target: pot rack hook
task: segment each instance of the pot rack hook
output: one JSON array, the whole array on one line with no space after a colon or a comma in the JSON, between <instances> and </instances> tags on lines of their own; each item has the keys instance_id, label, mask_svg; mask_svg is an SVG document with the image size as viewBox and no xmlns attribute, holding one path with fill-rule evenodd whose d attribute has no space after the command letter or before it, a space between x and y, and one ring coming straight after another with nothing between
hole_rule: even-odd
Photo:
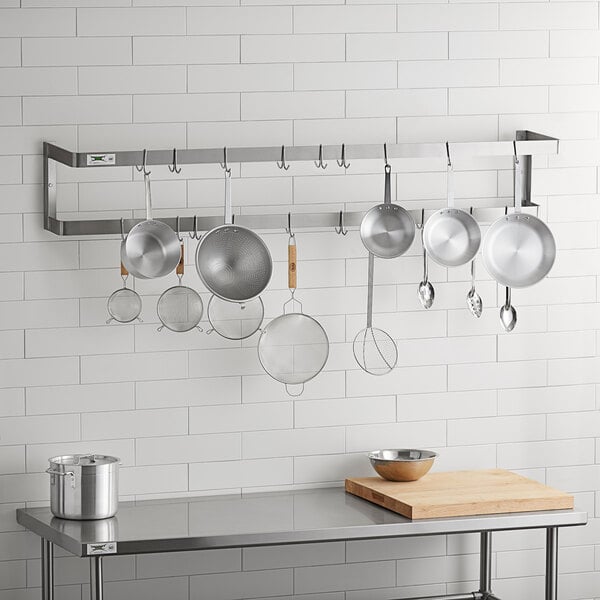
<instances>
[{"instance_id":1,"label":"pot rack hook","mask_svg":"<svg viewBox=\"0 0 600 600\"><path fill-rule=\"evenodd\" d=\"M425 220L425 208L421 209L421 223L416 225L418 229L422 229L424 228Z\"/></svg>"},{"instance_id":2,"label":"pot rack hook","mask_svg":"<svg viewBox=\"0 0 600 600\"><path fill-rule=\"evenodd\" d=\"M445 144L447 159L447 166L448 168L452 168L453 167L451 159L450 150L450 146L448 141L446 141Z\"/></svg>"},{"instance_id":3,"label":"pot rack hook","mask_svg":"<svg viewBox=\"0 0 600 600\"><path fill-rule=\"evenodd\" d=\"M516 140L513 140L513 145L514 161L515 165L518 165L519 164L519 160L517 152L517 145Z\"/></svg>"},{"instance_id":4,"label":"pot rack hook","mask_svg":"<svg viewBox=\"0 0 600 600\"><path fill-rule=\"evenodd\" d=\"M179 214L176 218L176 231L177 237L180 243L183 243L183 239L180 233L180 217Z\"/></svg>"},{"instance_id":5,"label":"pot rack hook","mask_svg":"<svg viewBox=\"0 0 600 600\"><path fill-rule=\"evenodd\" d=\"M189 231L189 237L192 239L198 239L197 222L197 217L198 216L194 215L193 220L193 231Z\"/></svg>"},{"instance_id":6,"label":"pot rack hook","mask_svg":"<svg viewBox=\"0 0 600 600\"><path fill-rule=\"evenodd\" d=\"M350 167L350 163L347 162L346 157L345 149L345 145L346 144L342 143L341 150L341 160L336 161L339 167L344 167L342 168L347 169Z\"/></svg>"},{"instance_id":7,"label":"pot rack hook","mask_svg":"<svg viewBox=\"0 0 600 600\"><path fill-rule=\"evenodd\" d=\"M144 149L143 152L142 164L141 166L137 166L135 167L138 172L142 172L146 176L150 175L151 173L152 172L147 169L147 149Z\"/></svg>"},{"instance_id":8,"label":"pot rack hook","mask_svg":"<svg viewBox=\"0 0 600 600\"><path fill-rule=\"evenodd\" d=\"M120 232L122 241L125 241L124 224L124 220L122 217L120 220Z\"/></svg>"},{"instance_id":9,"label":"pot rack hook","mask_svg":"<svg viewBox=\"0 0 600 600\"><path fill-rule=\"evenodd\" d=\"M226 145L223 149L223 162L219 165L223 168L227 175L231 175L231 169L228 164L227 155L227 148Z\"/></svg>"},{"instance_id":10,"label":"pot rack hook","mask_svg":"<svg viewBox=\"0 0 600 600\"><path fill-rule=\"evenodd\" d=\"M290 166L286 164L285 155L285 145L281 145L281 161L277 161L277 166L281 169L286 171L289 170Z\"/></svg>"},{"instance_id":11,"label":"pot rack hook","mask_svg":"<svg viewBox=\"0 0 600 600\"><path fill-rule=\"evenodd\" d=\"M172 165L169 165L168 168L171 173L173 173L177 174L181 173L181 168L178 166L177 161L177 149L173 147L173 158Z\"/></svg>"},{"instance_id":12,"label":"pot rack hook","mask_svg":"<svg viewBox=\"0 0 600 600\"><path fill-rule=\"evenodd\" d=\"M293 231L292 232L291 219L291 212L288 212L287 221L287 226L285 229L286 233L292 238L296 236L295 235Z\"/></svg>"},{"instance_id":13,"label":"pot rack hook","mask_svg":"<svg viewBox=\"0 0 600 600\"><path fill-rule=\"evenodd\" d=\"M324 145L320 144L319 149L318 161L314 161L314 163L317 168L326 169L328 165L323 160L323 146Z\"/></svg>"},{"instance_id":14,"label":"pot rack hook","mask_svg":"<svg viewBox=\"0 0 600 600\"><path fill-rule=\"evenodd\" d=\"M339 218L339 226L335 227L335 232L344 236L346 236L348 232L344 225L344 211L340 209Z\"/></svg>"},{"instance_id":15,"label":"pot rack hook","mask_svg":"<svg viewBox=\"0 0 600 600\"><path fill-rule=\"evenodd\" d=\"M385 143L384 144L384 157L385 167L389 167L390 166L388 160L387 146L387 142Z\"/></svg>"}]
</instances>

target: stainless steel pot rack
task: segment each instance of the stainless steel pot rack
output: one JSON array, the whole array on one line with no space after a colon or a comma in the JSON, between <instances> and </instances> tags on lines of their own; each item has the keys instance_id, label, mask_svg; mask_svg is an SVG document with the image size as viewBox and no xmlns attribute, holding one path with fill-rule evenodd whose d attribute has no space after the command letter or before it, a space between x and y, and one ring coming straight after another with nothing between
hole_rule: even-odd
<instances>
[{"instance_id":1,"label":"stainless steel pot rack","mask_svg":"<svg viewBox=\"0 0 600 600\"><path fill-rule=\"evenodd\" d=\"M167 165L177 172L183 164L220 164L225 169L231 163L273 162L284 168L294 161L312 161L322 169L327 161L342 160L342 166L348 165L352 160L369 159L447 158L447 142L388 144L253 147L239 148L93 152L73 152L44 141L43 147L44 183L44 229L60 236L110 235L120 234L122 225L127 232L142 219L70 220L57 219L56 163L75 168L108 168L118 166L137 166ZM559 139L526 130L518 130L516 134L518 152L523 173L522 182L523 206L531 206L531 159L533 155L553 155L559 152ZM513 141L491 142L451 142L452 158L480 156L513 156L515 151ZM334 228L340 225L340 212L325 212L305 213L293 213L294 228ZM284 229L289 215L285 214L237 215L236 223L259 230ZM174 217L159 219L175 229L179 220L180 231L194 231L194 219L198 231L205 231L223 223L220 216ZM363 212L346 212L343 216L344 226L358 226L362 218ZM506 206L508 201L502 201L491 206Z\"/></svg>"}]
</instances>

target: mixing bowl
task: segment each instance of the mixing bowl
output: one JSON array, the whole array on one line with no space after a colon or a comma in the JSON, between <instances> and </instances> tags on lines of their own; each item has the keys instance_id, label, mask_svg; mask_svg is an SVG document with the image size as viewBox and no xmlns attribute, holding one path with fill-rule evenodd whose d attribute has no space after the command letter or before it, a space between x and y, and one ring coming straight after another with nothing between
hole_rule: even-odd
<instances>
[{"instance_id":1,"label":"mixing bowl","mask_svg":"<svg viewBox=\"0 0 600 600\"><path fill-rule=\"evenodd\" d=\"M371 464L377 473L386 480L395 481L416 481L425 475L431 468L435 459L439 454L428 450L410 449L386 449L370 452L368 455Z\"/></svg>"}]
</instances>

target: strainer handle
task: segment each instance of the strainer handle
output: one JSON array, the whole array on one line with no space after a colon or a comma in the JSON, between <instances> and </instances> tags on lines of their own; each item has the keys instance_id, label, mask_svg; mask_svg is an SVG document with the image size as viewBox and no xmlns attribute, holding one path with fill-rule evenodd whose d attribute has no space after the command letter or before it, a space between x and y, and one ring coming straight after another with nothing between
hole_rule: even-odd
<instances>
[{"instance_id":1,"label":"strainer handle","mask_svg":"<svg viewBox=\"0 0 600 600\"><path fill-rule=\"evenodd\" d=\"M374 268L374 257L373 253L369 252L368 265L368 282L367 305L367 328L372 328L373 297Z\"/></svg>"},{"instance_id":2,"label":"strainer handle","mask_svg":"<svg viewBox=\"0 0 600 600\"><path fill-rule=\"evenodd\" d=\"M225 224L233 224L232 212L231 189L231 169L225 171L225 205L224 220Z\"/></svg>"},{"instance_id":3,"label":"strainer handle","mask_svg":"<svg viewBox=\"0 0 600 600\"><path fill-rule=\"evenodd\" d=\"M297 288L297 248L295 236L290 236L288 243L288 285L289 289L293 291Z\"/></svg>"},{"instance_id":4,"label":"strainer handle","mask_svg":"<svg viewBox=\"0 0 600 600\"><path fill-rule=\"evenodd\" d=\"M182 277L184 273L184 245L185 244L181 243L180 250L180 259L177 265L176 270L176 275L180 277Z\"/></svg>"}]
</instances>

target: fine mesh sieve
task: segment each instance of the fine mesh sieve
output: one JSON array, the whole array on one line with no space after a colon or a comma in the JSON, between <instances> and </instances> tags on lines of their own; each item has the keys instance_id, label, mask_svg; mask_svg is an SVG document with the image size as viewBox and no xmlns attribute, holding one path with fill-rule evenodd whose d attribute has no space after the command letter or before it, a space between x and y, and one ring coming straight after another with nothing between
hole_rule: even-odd
<instances>
[{"instance_id":1,"label":"fine mesh sieve","mask_svg":"<svg viewBox=\"0 0 600 600\"><path fill-rule=\"evenodd\" d=\"M225 224L215 228L203 236L198 244L196 252L196 268L201 279L207 288L215 295L225 300L236 302L245 302L260 295L269 283L272 272L272 261L269 250L261 238L250 229L233 224L231 205L231 172L225 170Z\"/></svg>"},{"instance_id":2,"label":"fine mesh sieve","mask_svg":"<svg viewBox=\"0 0 600 600\"><path fill-rule=\"evenodd\" d=\"M264 315L264 306L260 297L255 298L247 302L240 303L227 301L213 295L208 303L207 316L212 328L207 333L214 331L221 336L227 339L234 340L239 340L248 338L258 331L262 323Z\"/></svg>"},{"instance_id":3,"label":"fine mesh sieve","mask_svg":"<svg viewBox=\"0 0 600 600\"><path fill-rule=\"evenodd\" d=\"M329 341L325 331L318 321L302 312L302 305L294 296L296 285L296 246L295 237L291 233L288 248L288 286L291 292L291 298L284 305L284 313L270 322L262 331L258 344L258 355L262 366L267 373L276 380L285 384L288 395L300 395L304 388L304 383L316 377L324 367L327 361L329 352ZM300 394L290 393L289 385L302 385ZM286 306L290 306L293 312L286 313Z\"/></svg>"},{"instance_id":4,"label":"fine mesh sieve","mask_svg":"<svg viewBox=\"0 0 600 600\"><path fill-rule=\"evenodd\" d=\"M140 296L133 290L127 287L127 281L129 274L125 267L121 262L121 276L123 280L123 287L112 293L107 302L107 308L110 318L105 322L108 324L114 321L121 323L129 323L137 319L141 321L140 315L142 308L142 302Z\"/></svg>"},{"instance_id":5,"label":"fine mesh sieve","mask_svg":"<svg viewBox=\"0 0 600 600\"><path fill-rule=\"evenodd\" d=\"M182 279L184 272L184 248L182 243L181 245L180 261L176 268L176 273L178 277L179 281L178 285L172 287L165 291L160 297L157 304L157 314L162 324L158 329L159 332L165 327L170 330L178 333L187 332L197 327L203 315L203 304L201 298L197 292L191 288L182 285Z\"/></svg>"}]
</instances>

